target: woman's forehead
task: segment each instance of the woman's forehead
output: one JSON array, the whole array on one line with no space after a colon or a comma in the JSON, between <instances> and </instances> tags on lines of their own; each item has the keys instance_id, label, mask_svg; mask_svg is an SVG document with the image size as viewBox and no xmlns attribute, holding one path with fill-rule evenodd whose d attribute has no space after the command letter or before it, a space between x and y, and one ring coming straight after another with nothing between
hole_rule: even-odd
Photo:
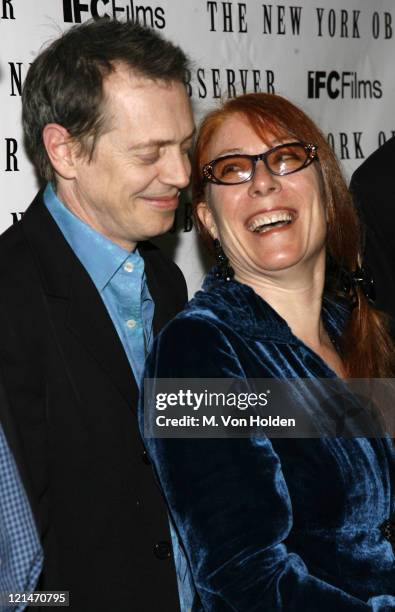
<instances>
[{"instance_id":1,"label":"woman's forehead","mask_svg":"<svg viewBox=\"0 0 395 612\"><path fill-rule=\"evenodd\" d=\"M250 118L239 113L234 113L224 119L212 134L209 140L207 148L207 157L210 159L222 155L241 152L250 146L254 148L263 146L269 148L287 140L291 137L290 133L269 118L262 117L258 117L255 122Z\"/></svg>"}]
</instances>

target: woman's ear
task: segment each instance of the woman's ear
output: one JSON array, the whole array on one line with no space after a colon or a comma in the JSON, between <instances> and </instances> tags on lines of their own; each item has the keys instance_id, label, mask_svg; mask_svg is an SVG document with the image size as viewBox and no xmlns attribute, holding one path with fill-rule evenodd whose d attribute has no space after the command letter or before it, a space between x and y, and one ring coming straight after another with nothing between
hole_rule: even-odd
<instances>
[{"instance_id":1,"label":"woman's ear","mask_svg":"<svg viewBox=\"0 0 395 612\"><path fill-rule=\"evenodd\" d=\"M200 221L209 233L213 239L218 238L218 233L217 229L212 212L208 206L206 202L201 202L196 206L196 211Z\"/></svg>"}]
</instances>

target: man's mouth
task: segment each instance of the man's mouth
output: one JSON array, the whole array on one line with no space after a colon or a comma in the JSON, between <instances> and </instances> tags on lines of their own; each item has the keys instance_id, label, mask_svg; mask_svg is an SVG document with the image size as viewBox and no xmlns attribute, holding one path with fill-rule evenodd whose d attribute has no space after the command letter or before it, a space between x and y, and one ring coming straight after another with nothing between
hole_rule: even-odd
<instances>
[{"instance_id":1,"label":"man's mouth","mask_svg":"<svg viewBox=\"0 0 395 612\"><path fill-rule=\"evenodd\" d=\"M145 195L144 198L149 199L157 201L172 201L177 198L178 198L179 194L180 193L174 193L176 194L156 195Z\"/></svg>"},{"instance_id":2,"label":"man's mouth","mask_svg":"<svg viewBox=\"0 0 395 612\"><path fill-rule=\"evenodd\" d=\"M169 195L161 195L143 196L145 200L149 202L157 208L170 209L176 209L178 205L179 193Z\"/></svg>"},{"instance_id":3,"label":"man's mouth","mask_svg":"<svg viewBox=\"0 0 395 612\"><path fill-rule=\"evenodd\" d=\"M291 224L296 218L296 214L290 211L271 211L273 212L261 213L255 217L251 223L247 227L248 230L254 233L259 233L259 234L267 232L275 228L280 228Z\"/></svg>"}]
</instances>

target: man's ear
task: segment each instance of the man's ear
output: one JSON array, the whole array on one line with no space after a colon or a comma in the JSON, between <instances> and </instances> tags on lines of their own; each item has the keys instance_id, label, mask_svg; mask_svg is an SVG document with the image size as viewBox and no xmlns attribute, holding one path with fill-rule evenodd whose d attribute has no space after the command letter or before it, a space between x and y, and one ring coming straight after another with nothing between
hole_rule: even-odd
<instances>
[{"instance_id":1,"label":"man's ear","mask_svg":"<svg viewBox=\"0 0 395 612\"><path fill-rule=\"evenodd\" d=\"M208 206L206 202L199 202L196 208L196 211L200 221L209 233L213 239L218 238L218 233L214 218L212 212Z\"/></svg>"},{"instance_id":2,"label":"man's ear","mask_svg":"<svg viewBox=\"0 0 395 612\"><path fill-rule=\"evenodd\" d=\"M52 166L58 175L65 179L72 179L75 175L75 153L76 145L72 140L67 130L61 125L54 123L46 124L43 130L43 139L44 145Z\"/></svg>"}]
</instances>

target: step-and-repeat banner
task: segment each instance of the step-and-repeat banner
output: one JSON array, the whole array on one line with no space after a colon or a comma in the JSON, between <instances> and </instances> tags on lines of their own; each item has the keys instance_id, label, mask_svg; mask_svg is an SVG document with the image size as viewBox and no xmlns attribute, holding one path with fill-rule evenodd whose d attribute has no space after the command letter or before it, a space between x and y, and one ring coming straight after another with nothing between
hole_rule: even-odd
<instances>
[{"instance_id":1,"label":"step-and-repeat banner","mask_svg":"<svg viewBox=\"0 0 395 612\"><path fill-rule=\"evenodd\" d=\"M1 152L0 156L1 186L0 231L19 220L38 188L34 171L23 150L20 111L21 88L29 64L40 50L63 30L88 19L106 15L113 18L134 20L152 27L180 45L193 61L188 88L194 107L197 121L222 98L245 92L260 91L281 93L303 107L320 125L342 163L346 177L374 150L395 133L395 0L297 0L265 3L261 0L231 1L203 0L17 0L0 0L0 42ZM172 232L159 241L173 256L184 272L191 294L200 286L205 265L191 219L189 198L187 193L179 209Z\"/></svg>"}]
</instances>

